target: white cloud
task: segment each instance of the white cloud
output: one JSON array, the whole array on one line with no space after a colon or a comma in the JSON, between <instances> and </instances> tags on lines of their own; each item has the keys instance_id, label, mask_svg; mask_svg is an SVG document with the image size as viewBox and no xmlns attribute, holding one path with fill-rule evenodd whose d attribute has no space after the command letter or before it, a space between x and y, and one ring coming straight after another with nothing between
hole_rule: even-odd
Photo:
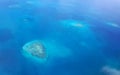
<instances>
[{"instance_id":1,"label":"white cloud","mask_svg":"<svg viewBox=\"0 0 120 75\"><path fill-rule=\"evenodd\" d=\"M102 69L103 72L107 75L120 75L120 70L118 70L118 69L107 66L104 66Z\"/></svg>"}]
</instances>

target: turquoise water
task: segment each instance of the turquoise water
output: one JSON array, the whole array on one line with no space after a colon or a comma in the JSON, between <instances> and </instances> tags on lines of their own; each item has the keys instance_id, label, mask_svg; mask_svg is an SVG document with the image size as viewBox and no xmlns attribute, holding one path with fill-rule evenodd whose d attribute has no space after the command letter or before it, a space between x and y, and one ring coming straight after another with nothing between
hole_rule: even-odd
<instances>
[{"instance_id":1,"label":"turquoise water","mask_svg":"<svg viewBox=\"0 0 120 75\"><path fill-rule=\"evenodd\" d=\"M0 3L0 75L120 75L120 39L120 26L119 17L120 13L119 8L120 10L120 4L119 6L120 1L116 0L110 0L112 1L106 0L70 0L16 0L1 0ZM23 47L28 43L35 40L39 40L42 45L44 45L46 55L45 60L42 60L38 58L31 56L26 57L27 53L23 54Z\"/></svg>"}]
</instances>

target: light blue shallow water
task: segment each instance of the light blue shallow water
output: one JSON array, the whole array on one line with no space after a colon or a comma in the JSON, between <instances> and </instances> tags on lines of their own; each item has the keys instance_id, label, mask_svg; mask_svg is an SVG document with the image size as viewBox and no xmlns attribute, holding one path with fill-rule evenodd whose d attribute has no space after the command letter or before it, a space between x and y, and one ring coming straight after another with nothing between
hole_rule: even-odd
<instances>
[{"instance_id":1,"label":"light blue shallow water","mask_svg":"<svg viewBox=\"0 0 120 75\"><path fill-rule=\"evenodd\" d=\"M1 0L0 3L0 75L120 75L120 59L120 26L119 17L120 13L119 8L120 10L120 4L119 6L120 1L116 0L110 0L112 1L106 0L70 0L16 0ZM32 56L28 57L23 52L25 44L30 43L29 45L31 45L30 41L34 41L35 40L39 40L41 44L43 44L45 48L45 52L48 56L43 60L38 61L35 59L37 58Z\"/></svg>"}]
</instances>

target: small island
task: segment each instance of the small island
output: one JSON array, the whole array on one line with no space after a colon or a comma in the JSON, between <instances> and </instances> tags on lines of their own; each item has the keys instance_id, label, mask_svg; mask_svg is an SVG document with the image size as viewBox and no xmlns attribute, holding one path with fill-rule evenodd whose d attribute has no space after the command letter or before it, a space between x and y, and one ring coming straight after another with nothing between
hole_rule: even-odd
<instances>
[{"instance_id":1,"label":"small island","mask_svg":"<svg viewBox=\"0 0 120 75\"><path fill-rule=\"evenodd\" d=\"M24 55L29 56L31 56L38 59L42 59L46 58L46 55L45 48L42 43L38 40L33 40L35 41L31 41L27 43L23 46L23 51Z\"/></svg>"}]
</instances>

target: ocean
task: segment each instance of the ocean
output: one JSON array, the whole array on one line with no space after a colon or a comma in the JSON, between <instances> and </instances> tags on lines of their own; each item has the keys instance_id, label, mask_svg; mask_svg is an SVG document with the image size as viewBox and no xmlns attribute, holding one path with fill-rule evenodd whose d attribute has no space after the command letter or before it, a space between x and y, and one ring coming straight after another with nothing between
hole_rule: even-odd
<instances>
[{"instance_id":1,"label":"ocean","mask_svg":"<svg viewBox=\"0 0 120 75\"><path fill-rule=\"evenodd\" d=\"M1 0L0 3L0 75L120 75L120 21L119 23L120 15L120 0Z\"/></svg>"}]
</instances>

